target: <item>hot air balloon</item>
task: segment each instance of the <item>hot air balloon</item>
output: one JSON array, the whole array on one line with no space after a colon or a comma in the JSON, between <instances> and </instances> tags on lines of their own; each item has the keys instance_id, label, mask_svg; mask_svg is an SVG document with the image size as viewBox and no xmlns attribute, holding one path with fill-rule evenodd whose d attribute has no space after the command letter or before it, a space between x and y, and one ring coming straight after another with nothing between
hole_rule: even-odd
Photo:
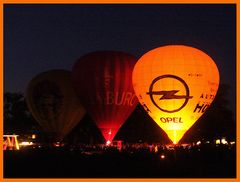
<instances>
[{"instance_id":1,"label":"hot air balloon","mask_svg":"<svg viewBox=\"0 0 240 182\"><path fill-rule=\"evenodd\" d=\"M97 125L108 144L110 144L117 132L135 108L138 103L137 97L135 95L132 85L131 76L132 78L132 71L137 59L131 55L123 52L113 51L97 51L85 55L78 60L73 67L72 74L73 85L79 97L81 102Z\"/></svg>"},{"instance_id":2,"label":"hot air balloon","mask_svg":"<svg viewBox=\"0 0 240 182\"><path fill-rule=\"evenodd\" d=\"M51 70L39 74L32 79L29 83L26 92L26 99L28 107L33 116L46 133L47 132L52 143L53 142L60 142L76 125L82 118L85 114L85 110L80 103L78 98L75 93L71 84L71 72L64 70Z\"/></svg>"},{"instance_id":3,"label":"hot air balloon","mask_svg":"<svg viewBox=\"0 0 240 182\"><path fill-rule=\"evenodd\" d=\"M146 53L139 59L134 68L132 80L134 89L140 103L155 122L163 129L174 144L178 143L185 133L199 118L206 110L213 101L218 89L219 81L219 74L217 66L211 58L203 52L195 48L182 45L169 45L167 46L163 46L152 50Z\"/></svg>"}]
</instances>

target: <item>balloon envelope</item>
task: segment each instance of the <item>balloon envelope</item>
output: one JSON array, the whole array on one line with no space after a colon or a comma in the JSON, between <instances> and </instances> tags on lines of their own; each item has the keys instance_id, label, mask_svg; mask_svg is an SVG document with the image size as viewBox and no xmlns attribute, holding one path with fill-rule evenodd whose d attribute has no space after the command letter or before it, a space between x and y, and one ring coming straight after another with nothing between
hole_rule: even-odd
<instances>
[{"instance_id":1,"label":"balloon envelope","mask_svg":"<svg viewBox=\"0 0 240 182\"><path fill-rule=\"evenodd\" d=\"M40 74L33 78L28 85L26 92L26 98L27 104L33 116L40 125L50 136L51 140L56 141L61 141L75 126L82 118L85 114L85 110L80 103L78 98L75 93L71 84L71 75L70 71L60 70L51 70Z\"/></svg>"},{"instance_id":2,"label":"balloon envelope","mask_svg":"<svg viewBox=\"0 0 240 182\"><path fill-rule=\"evenodd\" d=\"M219 73L216 65L212 59L205 53L195 48L181 45L170 45L157 48L150 51L145 54L139 59L134 68L133 75L133 87L140 102L148 113L153 119L167 134L174 144L176 143L182 138L184 134L198 119L206 110L213 100L218 89L219 81Z\"/></svg>"},{"instance_id":3,"label":"balloon envelope","mask_svg":"<svg viewBox=\"0 0 240 182\"><path fill-rule=\"evenodd\" d=\"M75 64L73 68L72 75L73 84L76 91L82 103L88 112L96 123L98 127L101 131L106 141L111 142L119 129L123 124L135 108L138 102L133 89L131 80L133 67L137 60L133 56L126 53L114 51L100 51L96 52L90 53L80 58Z\"/></svg>"}]
</instances>

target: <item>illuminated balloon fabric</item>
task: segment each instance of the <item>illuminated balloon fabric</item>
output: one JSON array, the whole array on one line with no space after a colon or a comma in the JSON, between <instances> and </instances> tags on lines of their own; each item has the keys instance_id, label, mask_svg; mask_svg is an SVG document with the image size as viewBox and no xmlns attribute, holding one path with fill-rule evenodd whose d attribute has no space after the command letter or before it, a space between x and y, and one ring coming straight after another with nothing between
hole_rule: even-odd
<instances>
[{"instance_id":1,"label":"illuminated balloon fabric","mask_svg":"<svg viewBox=\"0 0 240 182\"><path fill-rule=\"evenodd\" d=\"M33 78L28 85L26 95L27 104L32 114L37 121L47 133L51 136L53 141L61 141L65 135L69 133L82 118L85 114L85 110L80 103L78 98L75 93L71 84L71 75L70 71L60 70L51 70L40 74Z\"/></svg>"},{"instance_id":2,"label":"illuminated balloon fabric","mask_svg":"<svg viewBox=\"0 0 240 182\"><path fill-rule=\"evenodd\" d=\"M198 119L206 110L213 100L218 89L219 81L219 73L216 65L212 59L205 53L195 48L181 45L170 45L157 48L150 51L145 54L139 59L134 68L133 75L133 86L140 103L157 124L165 131L173 143L177 143L182 138L184 134Z\"/></svg>"},{"instance_id":3,"label":"illuminated balloon fabric","mask_svg":"<svg viewBox=\"0 0 240 182\"><path fill-rule=\"evenodd\" d=\"M126 53L114 51L99 51L90 53L80 58L75 64L73 68L72 74L73 84L76 91L79 97L81 102L96 123L98 127L101 131L106 141L111 142L119 129L123 124L135 108L138 102L137 98L135 95L132 85L132 80L131 82L133 68L137 60L133 56Z\"/></svg>"}]
</instances>

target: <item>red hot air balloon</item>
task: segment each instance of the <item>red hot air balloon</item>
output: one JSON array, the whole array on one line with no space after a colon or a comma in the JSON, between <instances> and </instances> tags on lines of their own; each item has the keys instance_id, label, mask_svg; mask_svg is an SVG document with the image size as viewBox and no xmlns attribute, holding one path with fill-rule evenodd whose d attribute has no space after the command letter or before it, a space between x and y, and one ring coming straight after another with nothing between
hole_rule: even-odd
<instances>
[{"instance_id":1,"label":"red hot air balloon","mask_svg":"<svg viewBox=\"0 0 240 182\"><path fill-rule=\"evenodd\" d=\"M137 60L135 57L126 53L114 51L99 51L90 53L80 58L73 67L72 76L73 84L82 104L96 123L107 143L110 144L117 132L135 108L138 103L137 97L135 95L132 85L131 76L132 78L132 71Z\"/></svg>"}]
</instances>

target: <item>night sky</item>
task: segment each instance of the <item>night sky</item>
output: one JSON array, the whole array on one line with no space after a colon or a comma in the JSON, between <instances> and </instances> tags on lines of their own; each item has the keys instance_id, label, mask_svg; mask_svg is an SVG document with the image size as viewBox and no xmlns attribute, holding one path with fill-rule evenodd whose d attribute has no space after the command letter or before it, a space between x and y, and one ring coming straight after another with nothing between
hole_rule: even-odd
<instances>
[{"instance_id":1,"label":"night sky","mask_svg":"<svg viewBox=\"0 0 240 182\"><path fill-rule=\"evenodd\" d=\"M71 70L74 63L78 58L87 53L98 50L115 50L127 52L139 58L148 51L157 47L170 44L183 44L192 46L203 51L213 58L218 66L220 74L220 82L231 86L229 94L230 107L235 114L236 84L236 8L235 4L229 5L120 5L22 5L4 4L4 91L15 92L19 91L23 93L29 81L38 73L52 69L64 69Z\"/></svg>"}]
</instances>

